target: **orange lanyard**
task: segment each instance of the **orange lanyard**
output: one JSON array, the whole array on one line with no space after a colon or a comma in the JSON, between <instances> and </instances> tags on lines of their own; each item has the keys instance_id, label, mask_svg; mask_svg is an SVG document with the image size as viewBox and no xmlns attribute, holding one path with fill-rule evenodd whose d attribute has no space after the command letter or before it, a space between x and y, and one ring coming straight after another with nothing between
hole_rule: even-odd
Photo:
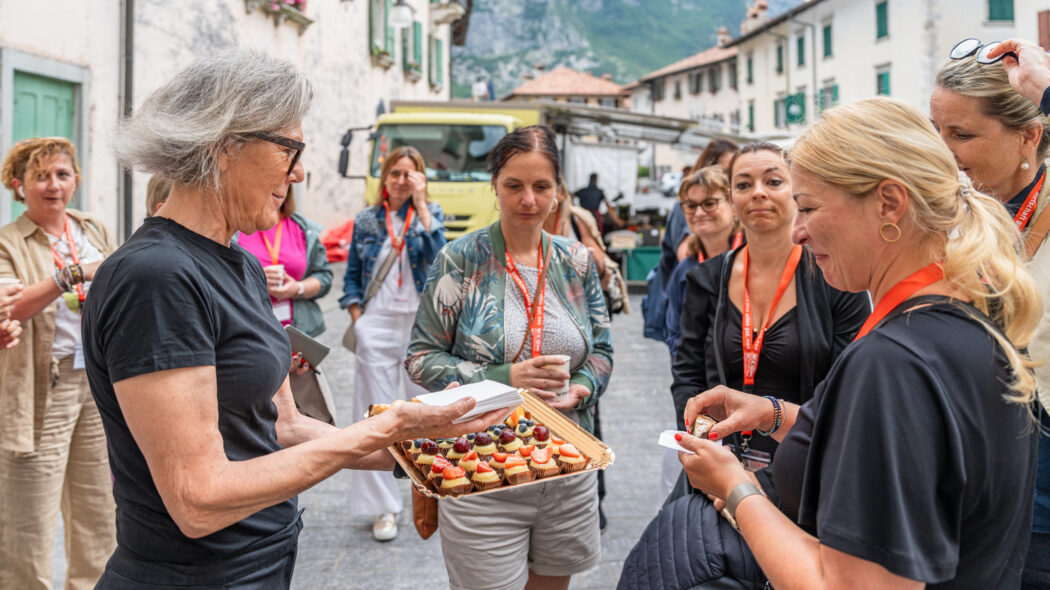
<instances>
[{"instance_id":1,"label":"orange lanyard","mask_svg":"<svg viewBox=\"0 0 1050 590\"><path fill-rule=\"evenodd\" d=\"M1017 212L1014 217L1014 222L1017 226L1019 231L1023 231L1030 220L1031 216L1035 209L1040 191L1046 176L1046 170L1044 169L1039 179Z\"/></svg>"},{"instance_id":2,"label":"orange lanyard","mask_svg":"<svg viewBox=\"0 0 1050 590\"><path fill-rule=\"evenodd\" d=\"M892 287L876 305L873 312L865 322L854 339L855 341L866 335L884 318L895 308L919 290L943 279L943 271L939 263L935 262L915 272Z\"/></svg>"},{"instance_id":3,"label":"orange lanyard","mask_svg":"<svg viewBox=\"0 0 1050 590\"><path fill-rule=\"evenodd\" d=\"M797 245L792 248L770 306L768 315L757 336L753 340L753 333L751 313L751 303L747 285L747 281L749 265L749 255L746 245L742 251L743 261L743 277L744 281L743 300L744 306L742 322L743 363L744 383L745 387L753 386L758 362L763 344L765 332L772 322L777 305L793 279L798 264L802 254L802 247Z\"/></svg>"},{"instance_id":4,"label":"orange lanyard","mask_svg":"<svg viewBox=\"0 0 1050 590\"><path fill-rule=\"evenodd\" d=\"M262 237L265 246L270 256L272 266L279 264L279 256L282 237L282 233L285 221L283 218L277 226L273 244L268 239L264 233Z\"/></svg>"},{"instance_id":5,"label":"orange lanyard","mask_svg":"<svg viewBox=\"0 0 1050 590\"><path fill-rule=\"evenodd\" d=\"M529 331L531 338L531 353L533 358L541 355L545 293L545 289L538 290L535 303L536 307L535 313L533 314L533 304L526 285L515 265L509 252L505 252L506 268L508 273L521 292L529 321ZM542 240L538 250L537 260L539 265L538 270L538 276L543 276L544 265L542 251Z\"/></svg>"},{"instance_id":6,"label":"orange lanyard","mask_svg":"<svg viewBox=\"0 0 1050 590\"><path fill-rule=\"evenodd\" d=\"M730 250L734 250L740 247L741 243L742 245L743 236L742 232L737 232L734 236L732 243L731 242ZM703 252L702 247L697 256L698 262L704 262L706 259Z\"/></svg>"},{"instance_id":7,"label":"orange lanyard","mask_svg":"<svg viewBox=\"0 0 1050 590\"><path fill-rule=\"evenodd\" d=\"M68 215L65 220L65 229L64 227L65 238L70 251L70 255L74 265L80 265L80 260L75 242L72 236L71 226ZM63 269L65 264L62 258L52 244L51 249L54 261L59 270ZM76 284L74 287L80 303L83 304L86 298L86 294L82 284Z\"/></svg>"},{"instance_id":8,"label":"orange lanyard","mask_svg":"<svg viewBox=\"0 0 1050 590\"><path fill-rule=\"evenodd\" d=\"M384 200L383 204L385 211L385 219L387 231L390 237L393 248L397 251L399 263L398 287L402 287L402 266L400 263L400 256L405 245L405 241L409 227L411 223L414 211L414 207L410 206L407 211L404 226L400 235L394 235L393 223L388 200Z\"/></svg>"}]
</instances>

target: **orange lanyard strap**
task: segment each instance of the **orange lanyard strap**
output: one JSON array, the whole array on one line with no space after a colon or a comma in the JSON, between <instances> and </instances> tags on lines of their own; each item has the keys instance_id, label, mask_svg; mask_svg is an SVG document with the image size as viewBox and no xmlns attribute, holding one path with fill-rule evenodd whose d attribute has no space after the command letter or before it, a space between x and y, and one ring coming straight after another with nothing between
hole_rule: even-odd
<instances>
[{"instance_id":1,"label":"orange lanyard strap","mask_svg":"<svg viewBox=\"0 0 1050 590\"><path fill-rule=\"evenodd\" d=\"M899 282L890 289L876 305L873 312L865 322L854 339L854 342L866 335L895 308L921 289L939 281L943 278L943 271L939 263L935 262L921 269Z\"/></svg>"},{"instance_id":2,"label":"orange lanyard strap","mask_svg":"<svg viewBox=\"0 0 1050 590\"><path fill-rule=\"evenodd\" d=\"M734 250L740 247L743 240L743 236L742 232L737 232L734 236L732 242L730 246L730 250ZM697 255L698 262L702 263L706 260L702 247Z\"/></svg>"},{"instance_id":3,"label":"orange lanyard strap","mask_svg":"<svg viewBox=\"0 0 1050 590\"><path fill-rule=\"evenodd\" d=\"M270 256L271 264L275 265L279 264L279 256L282 238L282 234L285 221L283 218L278 224L275 234L274 241L272 244L264 233L262 237L265 246Z\"/></svg>"},{"instance_id":4,"label":"orange lanyard strap","mask_svg":"<svg viewBox=\"0 0 1050 590\"><path fill-rule=\"evenodd\" d=\"M511 278L521 292L529 321L529 331L531 338L531 351L532 357L540 356L543 336L543 326L545 299L545 289L537 289L535 305L535 310L525 282L516 267L509 252L505 252L506 268ZM538 276L543 276L544 265L542 253L542 239L537 254L538 265Z\"/></svg>"},{"instance_id":5,"label":"orange lanyard strap","mask_svg":"<svg viewBox=\"0 0 1050 590\"><path fill-rule=\"evenodd\" d=\"M1044 167L1043 172L1017 212L1014 217L1014 221L1019 231L1023 231L1030 220L1035 210L1039 194L1046 176L1046 171Z\"/></svg>"},{"instance_id":6,"label":"orange lanyard strap","mask_svg":"<svg viewBox=\"0 0 1050 590\"><path fill-rule=\"evenodd\" d=\"M64 227L65 238L70 251L70 254L73 264L80 266L80 260L75 242L72 236L71 226L68 215L65 220L65 229ZM58 269L61 270L65 267L65 262L52 244L51 249L54 261ZM80 303L84 303L86 296L82 283L76 283L74 287Z\"/></svg>"},{"instance_id":7,"label":"orange lanyard strap","mask_svg":"<svg viewBox=\"0 0 1050 590\"><path fill-rule=\"evenodd\" d=\"M793 279L794 275L802 254L802 246L796 245L792 249L782 274L769 309L768 315L757 336L753 338L753 324L751 314L751 303L747 285L747 281L749 265L749 255L746 245L742 251L743 261L743 277L744 281L743 300L744 306L742 322L743 363L744 383L745 387L753 386L758 362L763 344L765 332L772 322L777 305Z\"/></svg>"},{"instance_id":8,"label":"orange lanyard strap","mask_svg":"<svg viewBox=\"0 0 1050 590\"><path fill-rule=\"evenodd\" d=\"M392 217L388 200L384 199L383 204L385 211L385 216L386 228L391 240L392 246L397 252L399 262L398 287L402 287L402 266L400 263L400 257L405 245L408 230L412 220L414 209L411 205L407 211L403 228L400 235L395 235L393 226Z\"/></svg>"}]
</instances>

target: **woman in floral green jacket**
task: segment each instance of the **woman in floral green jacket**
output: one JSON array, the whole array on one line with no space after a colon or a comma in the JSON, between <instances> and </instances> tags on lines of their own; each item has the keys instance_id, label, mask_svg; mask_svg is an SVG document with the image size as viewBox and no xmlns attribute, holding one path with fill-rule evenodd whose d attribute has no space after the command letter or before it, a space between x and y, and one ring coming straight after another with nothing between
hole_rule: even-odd
<instances>
[{"instance_id":1,"label":"woman in floral green jacket","mask_svg":"<svg viewBox=\"0 0 1050 590\"><path fill-rule=\"evenodd\" d=\"M501 212L500 222L446 244L433 264L418 309L406 363L411 379L433 392L452 382L469 383L489 379L529 390L588 430L593 430L593 405L607 386L612 367L612 349L608 316L599 278L589 251L581 244L543 233L542 224L556 204L555 195L560 176L555 135L545 127L526 127L506 135L492 151L487 160ZM439 509L439 529L451 588L476 590L532 587L567 588L571 575L597 565L600 555L596 479L592 473L445 503ZM476 555L486 555L499 562L499 568L477 568ZM569 372L558 367L563 360L551 355L568 355Z\"/></svg>"}]
</instances>

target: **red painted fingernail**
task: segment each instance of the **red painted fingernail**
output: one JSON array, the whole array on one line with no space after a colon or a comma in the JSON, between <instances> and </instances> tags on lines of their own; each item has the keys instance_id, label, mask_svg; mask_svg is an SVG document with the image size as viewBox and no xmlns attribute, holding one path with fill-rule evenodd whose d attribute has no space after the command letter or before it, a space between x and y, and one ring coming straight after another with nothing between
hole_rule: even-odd
<instances>
[{"instance_id":1,"label":"red painted fingernail","mask_svg":"<svg viewBox=\"0 0 1050 590\"><path fill-rule=\"evenodd\" d=\"M683 437L682 433L676 433L674 436L676 441L681 441Z\"/></svg>"},{"instance_id":2,"label":"red painted fingernail","mask_svg":"<svg viewBox=\"0 0 1050 590\"><path fill-rule=\"evenodd\" d=\"M719 436L716 432L710 432L708 436L710 441L711 440L716 440L720 437Z\"/></svg>"}]
</instances>

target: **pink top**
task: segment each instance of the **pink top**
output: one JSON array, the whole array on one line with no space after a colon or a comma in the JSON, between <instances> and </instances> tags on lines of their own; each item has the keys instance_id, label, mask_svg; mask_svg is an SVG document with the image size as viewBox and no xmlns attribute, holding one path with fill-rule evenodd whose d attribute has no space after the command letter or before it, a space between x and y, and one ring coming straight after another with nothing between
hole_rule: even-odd
<instances>
[{"instance_id":1,"label":"pink top","mask_svg":"<svg viewBox=\"0 0 1050 590\"><path fill-rule=\"evenodd\" d=\"M307 265L306 239L301 227L295 222L289 218L284 218L280 223L268 230L256 232L252 234L241 234L238 240L239 244L258 259L263 267L273 264L270 253L264 241L263 236L268 240L278 256L277 264L284 264L285 272L296 280L301 280L305 274ZM276 231L279 226L283 226L281 241L279 245L275 242ZM271 298L271 303L276 303L275 299Z\"/></svg>"}]
</instances>

